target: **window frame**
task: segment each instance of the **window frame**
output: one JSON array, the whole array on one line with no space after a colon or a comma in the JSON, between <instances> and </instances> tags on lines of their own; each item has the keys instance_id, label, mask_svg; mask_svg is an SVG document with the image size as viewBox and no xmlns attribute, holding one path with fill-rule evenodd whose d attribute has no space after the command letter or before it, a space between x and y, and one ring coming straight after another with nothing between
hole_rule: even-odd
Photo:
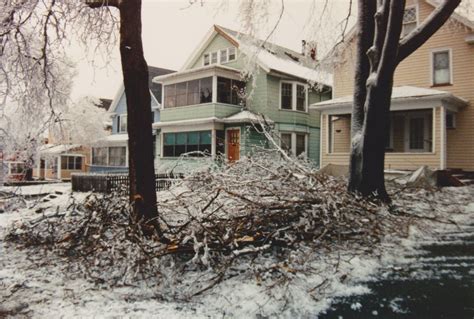
<instances>
[{"instance_id":1,"label":"window frame","mask_svg":"<svg viewBox=\"0 0 474 319\"><path fill-rule=\"evenodd\" d=\"M414 24L415 22L415 30L419 25L419 11L418 4L412 4L414 5L409 5L405 7L404 12L404 14L406 10L414 8L415 10L415 19ZM404 33L404 26L409 23L404 23L402 17L402 23L401 38L402 38L409 34L411 31L408 33ZM413 23L412 21L411 23Z\"/></svg>"},{"instance_id":2,"label":"window frame","mask_svg":"<svg viewBox=\"0 0 474 319\"><path fill-rule=\"evenodd\" d=\"M172 109L192 106L213 103L214 94L217 94L214 91L214 76L205 76L207 77L198 78L164 85L163 96L163 109ZM188 83L198 81L198 86L199 102L196 104L188 104L188 101L190 93L189 88L191 87ZM177 86L184 83L186 84L186 93L180 95L186 96L186 101L185 105L178 105L178 97L177 90L178 92ZM203 82L209 84L210 82L210 96L206 97L211 99L208 101L201 102L201 94L203 86ZM174 106L167 106L167 99L173 99ZM173 92L175 93L172 95L167 95L166 92L172 88L170 87L174 87Z\"/></svg>"},{"instance_id":3,"label":"window frame","mask_svg":"<svg viewBox=\"0 0 474 319\"><path fill-rule=\"evenodd\" d=\"M73 155L62 155L60 156L61 166L61 170L82 170L83 160L83 156ZM65 164L67 165L63 165L63 159L66 159ZM80 164L79 169L77 166L78 162ZM77 160L80 159L80 161Z\"/></svg>"},{"instance_id":4,"label":"window frame","mask_svg":"<svg viewBox=\"0 0 474 319\"><path fill-rule=\"evenodd\" d=\"M117 128L117 132L120 133L128 133L127 115L128 114L120 114L116 117L118 118ZM125 123L125 130L122 129L122 124ZM125 117L125 122L124 120Z\"/></svg>"},{"instance_id":5,"label":"window frame","mask_svg":"<svg viewBox=\"0 0 474 319\"><path fill-rule=\"evenodd\" d=\"M220 65L229 63L230 62L235 61L237 58L237 48L232 46L233 47L230 47L219 49L212 51L205 52L202 57L202 66L208 66L218 64ZM212 57L213 53L217 55L217 61L213 63L212 61ZM225 52L226 60L227 61L222 61L222 52ZM231 60L231 51L233 51L233 55L232 53L233 58ZM206 63L206 58L208 58L208 63Z\"/></svg>"},{"instance_id":6,"label":"window frame","mask_svg":"<svg viewBox=\"0 0 474 319\"><path fill-rule=\"evenodd\" d=\"M307 84L297 81L280 80L279 89L279 110L287 111L291 111L305 113L309 113L309 105L308 100L309 96L308 91L309 88ZM291 84L292 86L292 102L291 109L282 108L282 85L285 84ZM298 85L304 87L305 93L305 109L304 111L300 110L297 109L297 89Z\"/></svg>"},{"instance_id":7,"label":"window frame","mask_svg":"<svg viewBox=\"0 0 474 319\"><path fill-rule=\"evenodd\" d=\"M280 141L279 146L284 150L282 146L282 135L284 134L288 135L289 133L291 136L291 154L288 155L292 156L297 157L296 153L297 141L297 135L304 135L305 139L305 144L304 157L302 158L307 159L308 157L309 135L309 133L305 132L291 131L280 131L279 134Z\"/></svg>"},{"instance_id":8,"label":"window frame","mask_svg":"<svg viewBox=\"0 0 474 319\"><path fill-rule=\"evenodd\" d=\"M180 158L184 154L192 152L201 151L201 146L209 146L209 157L213 156L212 152L213 148L213 130L209 129L207 130L186 131L170 132L162 132L160 140L161 140L161 150L160 158ZM172 144L173 148L173 155L165 155L165 146L169 146L165 144L167 134L171 134L175 135L174 139L174 143ZM193 144L189 143L189 134L191 133L198 134L198 139L199 139L197 144ZM201 143L201 136L204 132L204 134L209 133L210 135L210 144ZM186 140L185 144L177 144L177 134L185 134L185 140ZM176 145L182 145L185 149L183 153L176 155ZM188 145L197 146L197 150L193 150L187 151ZM200 154L193 155L188 156L193 158L197 157L201 157Z\"/></svg>"},{"instance_id":9,"label":"window frame","mask_svg":"<svg viewBox=\"0 0 474 319\"><path fill-rule=\"evenodd\" d=\"M405 133L404 153L434 153L434 122L433 124L434 109L431 114L423 112L413 112L405 115ZM411 119L417 119L423 119L423 148L415 149L410 147L410 136L411 130L410 123ZM427 142L426 141L430 135L431 134L431 144L430 147L426 147ZM430 133L430 120L431 122L431 133Z\"/></svg>"},{"instance_id":10,"label":"window frame","mask_svg":"<svg viewBox=\"0 0 474 319\"><path fill-rule=\"evenodd\" d=\"M439 49L435 49L431 50L430 55L430 82L432 87L445 86L453 85L454 81L453 80L453 64L452 49L450 48L437 48ZM443 53L445 52L449 53L448 54L449 62L449 81L445 83L435 83L435 79L434 78L435 74L434 65L434 57L436 53Z\"/></svg>"},{"instance_id":11,"label":"window frame","mask_svg":"<svg viewBox=\"0 0 474 319\"><path fill-rule=\"evenodd\" d=\"M108 158L107 162L107 166L116 167L126 167L127 165L127 147L125 146L109 146L108 149L107 158ZM111 163L111 159L114 158L115 160L115 157L112 157L111 154L111 149L119 149L117 148L121 148L125 149L123 165L112 165Z\"/></svg>"}]
</instances>

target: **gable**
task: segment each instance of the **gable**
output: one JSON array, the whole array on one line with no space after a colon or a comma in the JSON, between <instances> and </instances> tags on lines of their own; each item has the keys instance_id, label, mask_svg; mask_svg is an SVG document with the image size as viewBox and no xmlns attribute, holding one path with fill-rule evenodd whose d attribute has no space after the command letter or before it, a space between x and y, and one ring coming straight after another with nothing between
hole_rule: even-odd
<instances>
[{"instance_id":1,"label":"gable","mask_svg":"<svg viewBox=\"0 0 474 319\"><path fill-rule=\"evenodd\" d=\"M203 63L204 55L208 53L216 52L233 47L236 48L236 54L238 50L235 45L223 36L216 32L214 36L207 45L203 47L192 63L192 66L187 69L192 69L202 67ZM239 69L243 67L241 63L237 53L236 60L220 64L230 67Z\"/></svg>"}]
</instances>

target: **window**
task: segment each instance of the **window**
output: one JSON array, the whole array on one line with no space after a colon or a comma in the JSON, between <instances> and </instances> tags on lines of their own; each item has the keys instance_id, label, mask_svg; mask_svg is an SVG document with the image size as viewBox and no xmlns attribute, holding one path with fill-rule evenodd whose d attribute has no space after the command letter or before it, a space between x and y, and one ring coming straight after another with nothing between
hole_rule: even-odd
<instances>
[{"instance_id":1,"label":"window","mask_svg":"<svg viewBox=\"0 0 474 319\"><path fill-rule=\"evenodd\" d=\"M306 153L306 134L296 134L296 140L295 155L298 156L303 155L301 154Z\"/></svg>"},{"instance_id":2,"label":"window","mask_svg":"<svg viewBox=\"0 0 474 319\"><path fill-rule=\"evenodd\" d=\"M217 64L218 62L222 64L232 61L236 60L236 48L234 47L229 47L231 48L227 48L212 52L205 53L203 56L203 65L206 66L213 64Z\"/></svg>"},{"instance_id":3,"label":"window","mask_svg":"<svg viewBox=\"0 0 474 319\"><path fill-rule=\"evenodd\" d=\"M212 102L212 76L207 78L199 79L165 86L165 92L164 107L169 108L182 106L193 105L204 103L208 103Z\"/></svg>"},{"instance_id":4,"label":"window","mask_svg":"<svg viewBox=\"0 0 474 319\"><path fill-rule=\"evenodd\" d=\"M10 166L10 174L22 174L26 172L26 168L24 163L11 163Z\"/></svg>"},{"instance_id":5,"label":"window","mask_svg":"<svg viewBox=\"0 0 474 319\"><path fill-rule=\"evenodd\" d=\"M184 154L194 152L201 152L201 153L189 154L189 156L202 156L202 153L206 154L210 155L212 150L211 146L212 142L211 131L196 131L192 132L164 133L163 157L178 157Z\"/></svg>"},{"instance_id":6,"label":"window","mask_svg":"<svg viewBox=\"0 0 474 319\"><path fill-rule=\"evenodd\" d=\"M306 91L304 86L302 85L296 85L297 91L296 97L297 99L296 109L300 111L306 111Z\"/></svg>"},{"instance_id":7,"label":"window","mask_svg":"<svg viewBox=\"0 0 474 319\"><path fill-rule=\"evenodd\" d=\"M305 112L307 111L306 90L305 85L294 82L281 82L281 109L290 110L295 110Z\"/></svg>"},{"instance_id":8,"label":"window","mask_svg":"<svg viewBox=\"0 0 474 319\"><path fill-rule=\"evenodd\" d=\"M285 132L280 134L280 144L281 148L287 152L287 153L292 155L299 156L303 155L307 153L307 134L303 133L295 133Z\"/></svg>"},{"instance_id":9,"label":"window","mask_svg":"<svg viewBox=\"0 0 474 319\"><path fill-rule=\"evenodd\" d=\"M66 170L81 170L82 168L82 157L78 156L61 156L61 169Z\"/></svg>"},{"instance_id":10,"label":"window","mask_svg":"<svg viewBox=\"0 0 474 319\"><path fill-rule=\"evenodd\" d=\"M441 85L450 84L451 82L450 58L450 53L448 49L447 51L442 51L434 52L432 56L433 72L433 85Z\"/></svg>"},{"instance_id":11,"label":"window","mask_svg":"<svg viewBox=\"0 0 474 319\"><path fill-rule=\"evenodd\" d=\"M126 147L109 147L109 165L112 166L126 166Z\"/></svg>"},{"instance_id":12,"label":"window","mask_svg":"<svg viewBox=\"0 0 474 319\"><path fill-rule=\"evenodd\" d=\"M281 108L284 109L292 109L292 84L290 83L281 83Z\"/></svg>"},{"instance_id":13,"label":"window","mask_svg":"<svg viewBox=\"0 0 474 319\"><path fill-rule=\"evenodd\" d=\"M285 150L289 155L292 149L292 134L290 133L281 133L281 141L280 145L283 150Z\"/></svg>"},{"instance_id":14,"label":"window","mask_svg":"<svg viewBox=\"0 0 474 319\"><path fill-rule=\"evenodd\" d=\"M218 60L218 52L212 52L211 55L211 64L216 64Z\"/></svg>"},{"instance_id":15,"label":"window","mask_svg":"<svg viewBox=\"0 0 474 319\"><path fill-rule=\"evenodd\" d=\"M107 148L103 147L98 147L100 148L92 148L92 164L95 165L107 165Z\"/></svg>"},{"instance_id":16,"label":"window","mask_svg":"<svg viewBox=\"0 0 474 319\"><path fill-rule=\"evenodd\" d=\"M235 60L236 58L236 48L234 47L232 47L228 49L228 60L231 61Z\"/></svg>"},{"instance_id":17,"label":"window","mask_svg":"<svg viewBox=\"0 0 474 319\"><path fill-rule=\"evenodd\" d=\"M117 119L118 132L121 133L126 133L127 131L127 115L119 115Z\"/></svg>"},{"instance_id":18,"label":"window","mask_svg":"<svg viewBox=\"0 0 474 319\"><path fill-rule=\"evenodd\" d=\"M222 103L237 105L243 106L245 103L244 99L245 91L245 82L226 78L218 77L217 82L217 102Z\"/></svg>"},{"instance_id":19,"label":"window","mask_svg":"<svg viewBox=\"0 0 474 319\"><path fill-rule=\"evenodd\" d=\"M154 123L155 119L155 112L153 111L151 111L151 122Z\"/></svg>"},{"instance_id":20,"label":"window","mask_svg":"<svg viewBox=\"0 0 474 319\"><path fill-rule=\"evenodd\" d=\"M446 128L451 129L457 128L456 127L456 123L455 114L453 113L447 113L446 116Z\"/></svg>"},{"instance_id":21,"label":"window","mask_svg":"<svg viewBox=\"0 0 474 319\"><path fill-rule=\"evenodd\" d=\"M405 8L403 19L402 31L401 33L402 37L407 35L417 27L417 8L418 7L414 6L413 7L409 7Z\"/></svg>"},{"instance_id":22,"label":"window","mask_svg":"<svg viewBox=\"0 0 474 319\"><path fill-rule=\"evenodd\" d=\"M227 49L223 49L225 50L220 50L220 63L226 63L228 61L228 57L227 53L228 53Z\"/></svg>"}]
</instances>

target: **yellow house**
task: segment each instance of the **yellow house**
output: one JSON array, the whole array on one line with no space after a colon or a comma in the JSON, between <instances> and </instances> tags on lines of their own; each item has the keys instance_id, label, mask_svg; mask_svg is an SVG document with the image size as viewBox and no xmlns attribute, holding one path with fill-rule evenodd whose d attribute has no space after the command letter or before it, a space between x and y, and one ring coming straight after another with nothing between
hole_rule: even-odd
<instances>
[{"instance_id":1,"label":"yellow house","mask_svg":"<svg viewBox=\"0 0 474 319\"><path fill-rule=\"evenodd\" d=\"M427 165L433 169L461 169L467 171L474 171L474 23L460 15L454 14L451 19L422 46L399 65L395 75L391 107L391 121L390 136L386 143L385 165L387 169L413 170L423 165ZM321 117L321 167L330 164L348 165L350 148L350 124L354 75L356 33L352 31L347 44L342 51L334 68L333 99L311 105L312 109L320 111ZM407 1L402 34L407 34L428 17L436 6L436 2L421 0Z\"/></svg>"}]
</instances>

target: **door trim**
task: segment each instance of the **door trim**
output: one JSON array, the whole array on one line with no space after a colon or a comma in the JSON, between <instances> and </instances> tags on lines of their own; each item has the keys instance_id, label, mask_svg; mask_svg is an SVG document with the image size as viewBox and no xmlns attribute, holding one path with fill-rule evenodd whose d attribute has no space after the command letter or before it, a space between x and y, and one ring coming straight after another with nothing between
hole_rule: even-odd
<instances>
[{"instance_id":1,"label":"door trim","mask_svg":"<svg viewBox=\"0 0 474 319\"><path fill-rule=\"evenodd\" d=\"M228 130L239 130L239 160L240 158L241 147L242 135L242 128L239 126L235 126L233 127L229 127L225 128L225 157L227 161L228 159Z\"/></svg>"}]
</instances>

